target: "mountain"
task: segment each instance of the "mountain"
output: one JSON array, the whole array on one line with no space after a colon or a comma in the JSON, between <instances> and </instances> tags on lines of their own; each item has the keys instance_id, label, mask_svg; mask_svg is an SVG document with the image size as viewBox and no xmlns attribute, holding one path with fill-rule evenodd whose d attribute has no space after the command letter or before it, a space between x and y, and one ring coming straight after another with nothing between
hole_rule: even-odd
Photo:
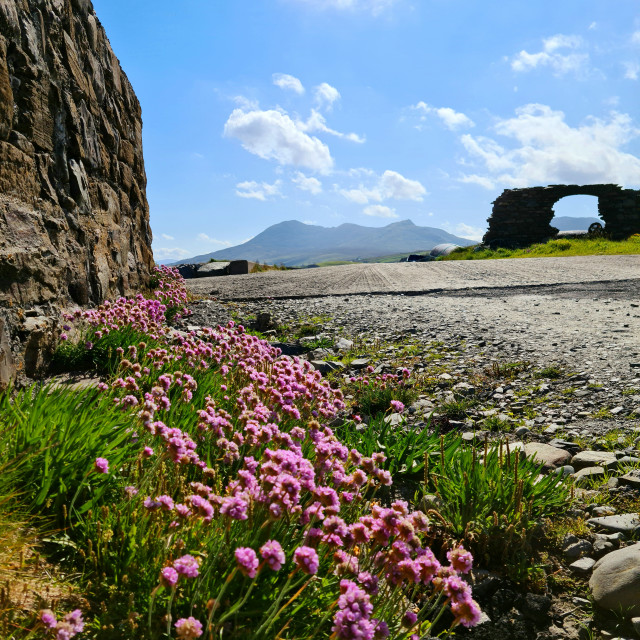
<instances>
[{"instance_id":1,"label":"mountain","mask_svg":"<svg viewBox=\"0 0 640 640\"><path fill-rule=\"evenodd\" d=\"M586 231L592 223L597 222L604 226L604 221L598 218L585 217L557 216L552 219L550 223L551 225L561 231L573 231L582 230Z\"/></svg>"},{"instance_id":2,"label":"mountain","mask_svg":"<svg viewBox=\"0 0 640 640\"><path fill-rule=\"evenodd\" d=\"M464 246L473 245L472 241L452 235L441 229L417 226L409 220L392 223L384 227L367 227L349 223L329 228L290 220L273 225L243 244L176 262L178 264L207 262L211 259L222 260L243 259L290 266L298 266L337 260L354 260L392 254L426 251L441 243L452 243Z\"/></svg>"}]
</instances>

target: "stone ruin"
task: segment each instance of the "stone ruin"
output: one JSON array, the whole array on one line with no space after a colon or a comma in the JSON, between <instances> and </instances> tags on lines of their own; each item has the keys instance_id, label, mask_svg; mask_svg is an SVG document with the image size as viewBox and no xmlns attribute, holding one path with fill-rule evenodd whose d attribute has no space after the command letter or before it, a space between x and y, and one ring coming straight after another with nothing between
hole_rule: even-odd
<instances>
[{"instance_id":1,"label":"stone ruin","mask_svg":"<svg viewBox=\"0 0 640 640\"><path fill-rule=\"evenodd\" d=\"M554 212L553 207L555 203L566 196L577 195L589 195L598 197L598 213L604 224L604 232L613 239L621 239L640 232L640 191L629 189L613 184L597 184L593 185L551 185L544 187L536 187L505 190L493 203L492 215L488 218L489 228L483 238L483 244L495 247L514 248L548 240L557 234L558 230L550 225Z\"/></svg>"},{"instance_id":2,"label":"stone ruin","mask_svg":"<svg viewBox=\"0 0 640 640\"><path fill-rule=\"evenodd\" d=\"M147 286L153 264L143 153L141 108L137 98L114 53L89 0L0 0L0 388L23 373L30 377L41 375L56 338L60 310L74 306L96 304L108 297L131 294Z\"/></svg>"}]
</instances>

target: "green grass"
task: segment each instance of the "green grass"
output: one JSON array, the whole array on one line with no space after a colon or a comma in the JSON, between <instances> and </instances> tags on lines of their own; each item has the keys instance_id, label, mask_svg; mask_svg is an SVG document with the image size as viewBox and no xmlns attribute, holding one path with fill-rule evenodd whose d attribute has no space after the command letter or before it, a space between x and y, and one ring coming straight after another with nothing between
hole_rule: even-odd
<instances>
[{"instance_id":1,"label":"green grass","mask_svg":"<svg viewBox=\"0 0 640 640\"><path fill-rule=\"evenodd\" d=\"M477 251L475 247L457 249L447 256L441 257L437 260L479 260L513 258L604 255L640 254L640 234L636 234L625 240L616 241L605 238L585 238L567 239L563 238L549 241L545 243L536 244L520 249L512 249L500 248L495 250L485 249Z\"/></svg>"}]
</instances>

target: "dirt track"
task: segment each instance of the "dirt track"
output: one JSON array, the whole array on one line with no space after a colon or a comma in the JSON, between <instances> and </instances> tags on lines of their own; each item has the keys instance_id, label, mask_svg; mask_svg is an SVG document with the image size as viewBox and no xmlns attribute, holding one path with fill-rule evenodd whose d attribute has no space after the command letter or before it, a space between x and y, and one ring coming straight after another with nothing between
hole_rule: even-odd
<instances>
[{"instance_id":1,"label":"dirt track","mask_svg":"<svg viewBox=\"0 0 640 640\"><path fill-rule=\"evenodd\" d=\"M490 294L506 295L510 290L517 291L564 287L574 292L576 284L606 290L619 282L640 284L640 255L622 256L601 256L474 261L351 265L290 271L276 271L240 276L203 278L188 281L188 286L195 293L214 296L229 300L252 300L264 298L296 298L372 294L394 294L419 295L460 293L473 295Z\"/></svg>"}]
</instances>

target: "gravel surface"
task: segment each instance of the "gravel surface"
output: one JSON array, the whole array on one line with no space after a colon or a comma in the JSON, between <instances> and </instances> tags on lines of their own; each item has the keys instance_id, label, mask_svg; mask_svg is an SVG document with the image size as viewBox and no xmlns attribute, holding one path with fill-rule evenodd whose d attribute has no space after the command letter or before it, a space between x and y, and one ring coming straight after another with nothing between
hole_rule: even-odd
<instances>
[{"instance_id":1,"label":"gravel surface","mask_svg":"<svg viewBox=\"0 0 640 640\"><path fill-rule=\"evenodd\" d=\"M632 379L640 375L640 368L630 367L640 362L640 256L592 256L584 257L452 262L357 265L220 278L206 278L186 281L194 293L221 300L245 301L241 307L247 315L267 310L277 320L286 321L307 316L330 316L325 328L336 330L341 327L346 334L376 333L385 338L410 333L417 337L447 341L463 337L469 342L487 342L489 351L505 358L523 357L543 363L551 361L568 365L575 370L588 370L592 376L603 380ZM210 304L196 306L192 324L215 324L229 319L227 307ZM373 291L384 280L386 288Z\"/></svg>"},{"instance_id":2,"label":"gravel surface","mask_svg":"<svg viewBox=\"0 0 640 640\"><path fill-rule=\"evenodd\" d=\"M189 288L195 293L216 295L221 298L233 300L245 300L263 298L294 298L356 294L404 293L414 295L454 291L550 286L561 284L600 283L604 288L609 283L627 280L637 280L640 276L640 256L635 255L619 256L600 256L516 259L506 260L348 265L313 269L286 271L274 271L242 276L202 278L189 281Z\"/></svg>"}]
</instances>

